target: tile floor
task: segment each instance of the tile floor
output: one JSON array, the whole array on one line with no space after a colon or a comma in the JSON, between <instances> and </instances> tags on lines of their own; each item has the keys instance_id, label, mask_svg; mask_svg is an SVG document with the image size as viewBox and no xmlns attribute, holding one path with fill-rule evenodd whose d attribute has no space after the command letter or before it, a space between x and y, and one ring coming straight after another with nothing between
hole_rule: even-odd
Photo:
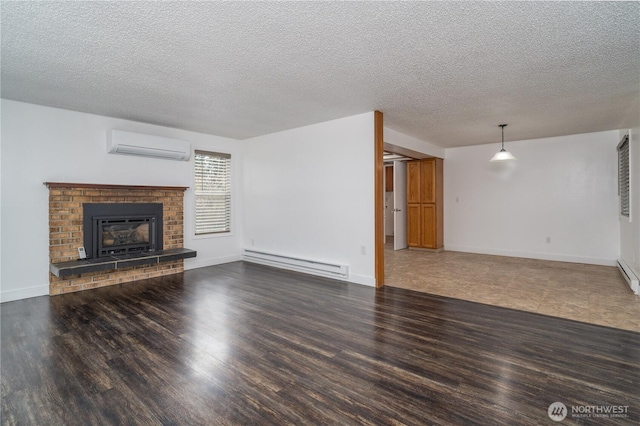
<instances>
[{"instance_id":1,"label":"tile floor","mask_svg":"<svg viewBox=\"0 0 640 426\"><path fill-rule=\"evenodd\" d=\"M616 267L602 266L445 251L436 253L413 249L395 251L387 244L385 252L385 281L386 285L487 304L505 307L640 332L640 297L633 294Z\"/></svg>"}]
</instances>

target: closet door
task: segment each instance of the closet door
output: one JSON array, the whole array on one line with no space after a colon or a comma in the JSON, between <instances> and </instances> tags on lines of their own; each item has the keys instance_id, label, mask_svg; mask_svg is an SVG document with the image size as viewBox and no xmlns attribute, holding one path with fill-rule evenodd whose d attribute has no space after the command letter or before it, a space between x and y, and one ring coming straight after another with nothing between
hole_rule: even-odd
<instances>
[{"instance_id":1,"label":"closet door","mask_svg":"<svg viewBox=\"0 0 640 426\"><path fill-rule=\"evenodd\" d=\"M408 161L407 164L407 203L412 204L416 204L422 202L420 201L421 195L420 191L421 177L421 165L419 161Z\"/></svg>"},{"instance_id":2,"label":"closet door","mask_svg":"<svg viewBox=\"0 0 640 426\"><path fill-rule=\"evenodd\" d=\"M407 204L407 245L410 247L421 247L422 230L421 223L422 223L421 216L421 211L420 204Z\"/></svg>"},{"instance_id":3,"label":"closet door","mask_svg":"<svg viewBox=\"0 0 640 426\"><path fill-rule=\"evenodd\" d=\"M421 235L421 239L422 247L435 249L437 246L437 238L436 215L436 208L435 204L422 204L421 207L422 230Z\"/></svg>"},{"instance_id":4,"label":"closet door","mask_svg":"<svg viewBox=\"0 0 640 426\"><path fill-rule=\"evenodd\" d=\"M420 188L420 203L436 203L436 158L429 159L422 160L420 164L421 168L420 173L421 177Z\"/></svg>"}]
</instances>

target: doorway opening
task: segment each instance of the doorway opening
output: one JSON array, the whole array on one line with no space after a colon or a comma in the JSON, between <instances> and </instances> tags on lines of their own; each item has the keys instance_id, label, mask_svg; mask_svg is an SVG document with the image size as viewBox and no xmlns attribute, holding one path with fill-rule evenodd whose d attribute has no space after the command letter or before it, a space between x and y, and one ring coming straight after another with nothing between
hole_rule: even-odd
<instances>
[{"instance_id":1,"label":"doorway opening","mask_svg":"<svg viewBox=\"0 0 640 426\"><path fill-rule=\"evenodd\" d=\"M384 219L385 241L385 249L390 250L401 250L407 248L407 168L406 161L416 160L416 157L391 151L387 149L387 144L385 144L385 150L383 154L384 167L385 171L384 176Z\"/></svg>"},{"instance_id":2,"label":"doorway opening","mask_svg":"<svg viewBox=\"0 0 640 426\"><path fill-rule=\"evenodd\" d=\"M386 249L393 248L393 250L399 250L407 248L406 239L406 165L405 160L385 160L385 192L384 196L385 246ZM395 155L385 153L385 157Z\"/></svg>"},{"instance_id":3,"label":"doorway opening","mask_svg":"<svg viewBox=\"0 0 640 426\"><path fill-rule=\"evenodd\" d=\"M415 223L415 217L410 217L408 198L409 192L408 183L409 165L414 164L419 160L434 158L431 155L394 145L385 142L382 155L383 177L382 193L384 202L382 206L383 210L384 234L384 247L382 255L386 265L388 254L391 265L396 265L398 257L392 253L408 249L410 232L409 223ZM389 269L385 265L385 270Z\"/></svg>"}]
</instances>

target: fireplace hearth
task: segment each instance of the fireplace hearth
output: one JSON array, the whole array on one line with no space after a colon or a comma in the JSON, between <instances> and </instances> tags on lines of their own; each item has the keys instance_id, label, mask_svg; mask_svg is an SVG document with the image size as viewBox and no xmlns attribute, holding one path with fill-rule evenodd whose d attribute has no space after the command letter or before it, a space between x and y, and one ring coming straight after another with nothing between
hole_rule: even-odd
<instances>
[{"instance_id":1,"label":"fireplace hearth","mask_svg":"<svg viewBox=\"0 0 640 426\"><path fill-rule=\"evenodd\" d=\"M159 203L84 203L83 208L84 242L85 249L89 258L96 258L135 253L147 253L162 250L163 232L163 205Z\"/></svg>"}]
</instances>

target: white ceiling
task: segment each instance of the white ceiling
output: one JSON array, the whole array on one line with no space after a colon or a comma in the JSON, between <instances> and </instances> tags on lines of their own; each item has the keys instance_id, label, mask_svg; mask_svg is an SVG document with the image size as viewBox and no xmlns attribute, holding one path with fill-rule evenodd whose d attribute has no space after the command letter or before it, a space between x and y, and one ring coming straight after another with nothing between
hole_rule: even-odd
<instances>
[{"instance_id":1,"label":"white ceiling","mask_svg":"<svg viewBox=\"0 0 640 426\"><path fill-rule=\"evenodd\" d=\"M387 127L444 147L500 142L500 123L508 123L504 140L516 140L626 128L640 122L640 2L627 2L163 2L1 2L1 95L5 98L242 139L374 110L383 111Z\"/></svg>"}]
</instances>

